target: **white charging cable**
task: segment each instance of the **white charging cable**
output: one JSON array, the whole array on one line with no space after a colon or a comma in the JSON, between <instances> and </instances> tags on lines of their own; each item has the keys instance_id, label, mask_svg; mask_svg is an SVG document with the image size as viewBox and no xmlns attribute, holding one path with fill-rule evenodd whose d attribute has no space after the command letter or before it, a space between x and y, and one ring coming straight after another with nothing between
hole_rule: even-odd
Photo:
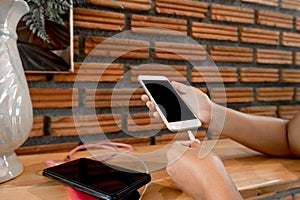
<instances>
[{"instance_id":1,"label":"white charging cable","mask_svg":"<svg viewBox=\"0 0 300 200\"><path fill-rule=\"evenodd\" d=\"M187 132L190 140L193 141L196 139L192 131L190 130L187 131Z\"/></svg>"}]
</instances>

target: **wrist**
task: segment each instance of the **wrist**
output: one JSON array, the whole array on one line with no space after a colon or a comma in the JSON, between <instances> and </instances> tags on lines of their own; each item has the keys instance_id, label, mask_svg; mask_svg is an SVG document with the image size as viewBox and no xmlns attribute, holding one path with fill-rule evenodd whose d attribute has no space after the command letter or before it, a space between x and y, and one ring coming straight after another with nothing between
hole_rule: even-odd
<instances>
[{"instance_id":1,"label":"wrist","mask_svg":"<svg viewBox=\"0 0 300 200\"><path fill-rule=\"evenodd\" d=\"M221 134L222 131L225 123L226 117L226 107L222 106L212 102L211 107L210 118L209 123L207 128L208 128L212 131L218 134Z\"/></svg>"}]
</instances>

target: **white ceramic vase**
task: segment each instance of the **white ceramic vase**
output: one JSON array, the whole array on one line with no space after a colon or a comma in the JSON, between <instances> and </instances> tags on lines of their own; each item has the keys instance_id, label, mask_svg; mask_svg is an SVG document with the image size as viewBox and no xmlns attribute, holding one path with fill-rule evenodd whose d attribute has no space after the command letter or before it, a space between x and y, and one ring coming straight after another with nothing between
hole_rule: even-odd
<instances>
[{"instance_id":1,"label":"white ceramic vase","mask_svg":"<svg viewBox=\"0 0 300 200\"><path fill-rule=\"evenodd\" d=\"M19 175L23 170L23 166L14 151L17 148L25 142L32 127L32 118L33 118L31 101L28 87L18 50L16 42L17 40L16 28L19 21L23 15L29 11L28 5L22 0L0 0L0 183L11 179Z\"/></svg>"}]
</instances>

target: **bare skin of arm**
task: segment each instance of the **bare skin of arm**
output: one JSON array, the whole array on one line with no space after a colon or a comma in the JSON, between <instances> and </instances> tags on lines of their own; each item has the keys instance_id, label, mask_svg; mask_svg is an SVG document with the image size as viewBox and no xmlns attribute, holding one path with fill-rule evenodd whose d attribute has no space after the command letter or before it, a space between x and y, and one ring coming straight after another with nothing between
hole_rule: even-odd
<instances>
[{"instance_id":1,"label":"bare skin of arm","mask_svg":"<svg viewBox=\"0 0 300 200\"><path fill-rule=\"evenodd\" d=\"M213 131L219 131L221 126L222 134L238 142L263 153L278 156L289 156L300 157L300 114L298 114L290 121L277 118L251 115L236 111L214 103L208 97L208 96L196 88L178 83L173 83L174 86L188 105L193 109L203 124L203 126L208 128ZM203 158L199 157L199 144L193 142L189 145L175 143L168 152L168 158L169 164L166 169L172 180L176 186L187 193L195 199L208 199L206 200L220 199L224 200L231 199L241 200L242 198L227 172L220 158L212 152ZM155 106L149 99L147 95L143 95L142 99L150 110L155 111ZM178 149L184 146L186 146L185 152L178 157ZM158 113L154 112L154 117L159 117ZM176 160L173 155L177 156ZM225 113L223 115L218 113Z\"/></svg>"},{"instance_id":2,"label":"bare skin of arm","mask_svg":"<svg viewBox=\"0 0 300 200\"><path fill-rule=\"evenodd\" d=\"M223 200L241 200L242 198L236 187L227 172L221 160L218 156L213 153L210 153L203 158L199 159L200 143L195 141L187 145L188 142L177 142L173 143L170 149L167 154L169 164L166 169L172 180L177 187L184 191L188 194L195 199L216 200L214 199Z\"/></svg>"},{"instance_id":3,"label":"bare skin of arm","mask_svg":"<svg viewBox=\"0 0 300 200\"><path fill-rule=\"evenodd\" d=\"M297 130L300 130L300 115L298 114L292 119L290 121L277 118L270 117L256 116L243 113L214 104L213 106L218 107L215 109L226 109L226 114L225 123L222 132L223 135L228 137L248 147L263 153L275 156L291 156L300 157L300 135ZM212 118L211 124L216 119Z\"/></svg>"},{"instance_id":4,"label":"bare skin of arm","mask_svg":"<svg viewBox=\"0 0 300 200\"><path fill-rule=\"evenodd\" d=\"M181 95L186 102L195 112L205 127L209 127L213 131L218 130L219 126L218 122L220 121L218 114L214 115L212 113L212 109L216 113L226 113L224 123L222 129L222 134L248 147L266 154L277 156L291 156L300 157L300 114L298 114L292 119L290 121L272 117L266 117L251 115L236 111L214 103L202 92L199 89L179 83L173 82L172 84ZM146 103L150 110L154 109L153 103L149 101L149 97L143 94L142 98ZM197 101L197 107L195 101L190 99L196 99ZM156 112L155 116L159 116Z\"/></svg>"}]
</instances>

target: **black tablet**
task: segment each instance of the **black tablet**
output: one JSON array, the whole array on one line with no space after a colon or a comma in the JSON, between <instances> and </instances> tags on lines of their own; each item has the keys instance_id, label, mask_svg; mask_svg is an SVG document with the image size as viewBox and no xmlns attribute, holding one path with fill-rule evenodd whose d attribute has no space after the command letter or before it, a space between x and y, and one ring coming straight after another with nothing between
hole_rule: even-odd
<instances>
[{"instance_id":1,"label":"black tablet","mask_svg":"<svg viewBox=\"0 0 300 200\"><path fill-rule=\"evenodd\" d=\"M115 200L123 199L127 199L128 195L135 194L137 190L146 184L150 182L151 178L149 174L145 173L138 172L118 167L105 164L99 161L94 160L85 158L81 158L73 161L67 162L63 164L45 169L43 171L43 175L52 179L54 179L66 185L100 199Z\"/></svg>"}]
</instances>

